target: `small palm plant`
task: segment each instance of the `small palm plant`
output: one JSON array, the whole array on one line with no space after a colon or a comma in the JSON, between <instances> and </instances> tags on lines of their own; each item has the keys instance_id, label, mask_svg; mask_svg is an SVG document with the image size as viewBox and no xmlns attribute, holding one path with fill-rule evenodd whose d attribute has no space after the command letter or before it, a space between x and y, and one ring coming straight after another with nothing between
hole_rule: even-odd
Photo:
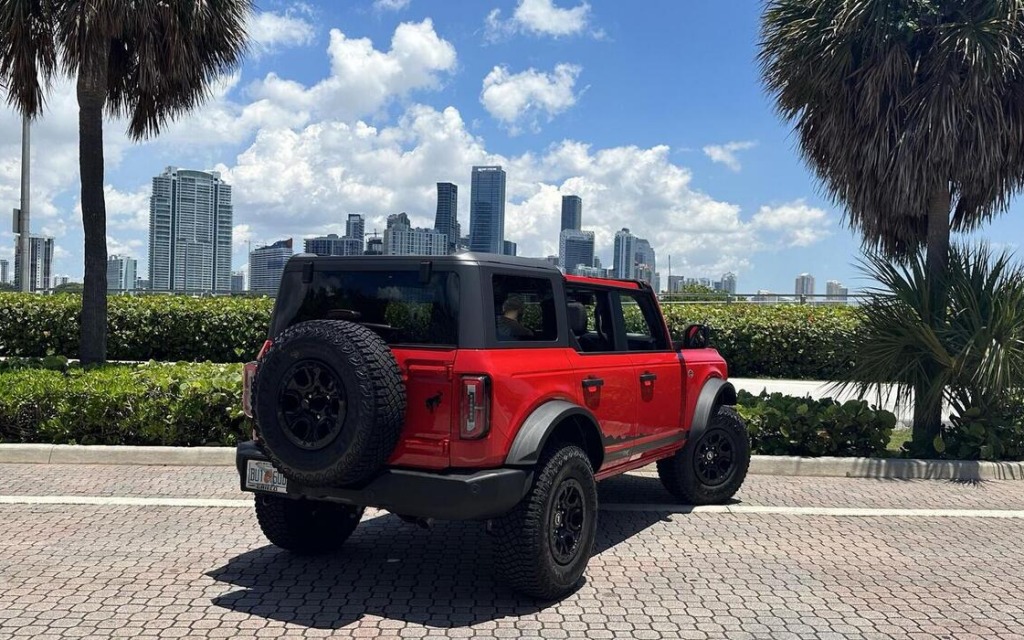
<instances>
[{"instance_id":1,"label":"small palm plant","mask_svg":"<svg viewBox=\"0 0 1024 640\"><path fill-rule=\"evenodd\" d=\"M859 333L852 353L855 364L843 386L856 388L861 394L881 392L877 384L897 384L896 406L905 403L911 389L921 396L914 402L915 411L938 412L946 401L956 417L968 414L1002 415L1024 385L1024 269L1005 252L995 256L986 245L972 247L953 246L944 282L929 279L923 256L914 256L902 267L876 255L865 259L865 272L881 285L868 291L870 300L862 309L864 328ZM929 444L941 453L945 450L944 433L948 433L948 425ZM948 304L936 306L934 289L938 285L948 292ZM995 451L999 443L989 443ZM915 451L919 456L929 451Z\"/></svg>"}]
</instances>

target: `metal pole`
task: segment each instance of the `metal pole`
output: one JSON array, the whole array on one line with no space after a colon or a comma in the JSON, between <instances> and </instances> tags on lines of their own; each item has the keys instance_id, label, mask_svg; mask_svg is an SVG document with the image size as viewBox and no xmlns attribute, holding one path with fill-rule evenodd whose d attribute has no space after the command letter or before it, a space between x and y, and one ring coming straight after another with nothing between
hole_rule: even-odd
<instances>
[{"instance_id":1,"label":"metal pole","mask_svg":"<svg viewBox=\"0 0 1024 640\"><path fill-rule=\"evenodd\" d=\"M22 291L31 292L31 251L30 228L30 121L28 115L23 115L22 150L20 224L19 228L20 232L19 241L21 249L21 277Z\"/></svg>"}]
</instances>

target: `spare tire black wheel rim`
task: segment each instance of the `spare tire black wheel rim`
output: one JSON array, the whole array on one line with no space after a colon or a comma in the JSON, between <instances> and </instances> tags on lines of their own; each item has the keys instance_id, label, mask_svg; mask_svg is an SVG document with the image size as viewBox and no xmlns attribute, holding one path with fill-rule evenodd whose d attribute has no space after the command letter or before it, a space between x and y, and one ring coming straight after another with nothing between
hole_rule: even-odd
<instances>
[{"instance_id":1,"label":"spare tire black wheel rim","mask_svg":"<svg viewBox=\"0 0 1024 640\"><path fill-rule=\"evenodd\" d=\"M716 486L726 483L731 477L735 469L735 453L737 448L735 438L727 431L723 429L712 429L703 435L697 444L695 456L696 472L699 480L706 486Z\"/></svg>"},{"instance_id":2,"label":"spare tire black wheel rim","mask_svg":"<svg viewBox=\"0 0 1024 640\"><path fill-rule=\"evenodd\" d=\"M576 557L581 547L587 517L582 488L579 482L572 478L565 478L556 490L550 524L552 552L556 561L561 565L569 565Z\"/></svg>"},{"instance_id":3,"label":"spare tire black wheel rim","mask_svg":"<svg viewBox=\"0 0 1024 640\"><path fill-rule=\"evenodd\" d=\"M346 397L343 384L333 369L324 363L313 360L300 360L291 366L284 376L279 396L280 418L283 433L291 443L304 450L319 450L333 442L341 431L344 424L346 412Z\"/></svg>"}]
</instances>

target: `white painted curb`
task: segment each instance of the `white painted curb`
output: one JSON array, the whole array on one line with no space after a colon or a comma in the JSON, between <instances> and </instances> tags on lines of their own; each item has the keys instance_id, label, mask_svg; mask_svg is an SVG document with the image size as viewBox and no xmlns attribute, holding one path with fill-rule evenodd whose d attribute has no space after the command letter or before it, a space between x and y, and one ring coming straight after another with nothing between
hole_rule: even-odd
<instances>
[{"instance_id":1,"label":"white painted curb","mask_svg":"<svg viewBox=\"0 0 1024 640\"><path fill-rule=\"evenodd\" d=\"M912 459L764 456L757 455L752 457L749 473L756 475L815 477L972 480L1024 480L1024 462L945 461ZM235 448L229 447L91 446L31 444L0 444L0 463L142 465L187 466L232 466L235 462Z\"/></svg>"}]
</instances>

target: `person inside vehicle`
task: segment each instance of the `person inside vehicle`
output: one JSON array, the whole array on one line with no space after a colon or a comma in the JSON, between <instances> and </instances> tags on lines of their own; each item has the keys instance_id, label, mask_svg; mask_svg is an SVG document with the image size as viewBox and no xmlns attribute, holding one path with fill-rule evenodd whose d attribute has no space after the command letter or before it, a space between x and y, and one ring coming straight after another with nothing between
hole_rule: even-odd
<instances>
[{"instance_id":1,"label":"person inside vehicle","mask_svg":"<svg viewBox=\"0 0 1024 640\"><path fill-rule=\"evenodd\" d=\"M533 338L533 332L519 323L526 306L521 297L509 294L502 306L502 315L497 317L497 335L499 340L521 340Z\"/></svg>"}]
</instances>

